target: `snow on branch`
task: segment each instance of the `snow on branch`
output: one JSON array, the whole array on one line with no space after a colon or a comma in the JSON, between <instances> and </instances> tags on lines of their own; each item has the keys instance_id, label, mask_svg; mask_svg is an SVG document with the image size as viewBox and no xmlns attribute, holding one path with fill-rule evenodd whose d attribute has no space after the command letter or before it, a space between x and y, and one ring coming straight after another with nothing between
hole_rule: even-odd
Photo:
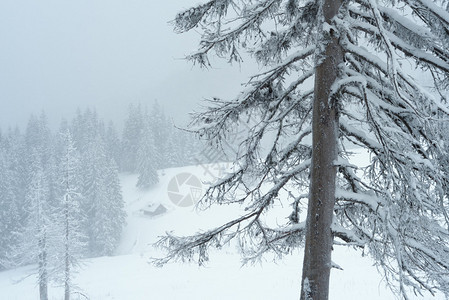
<instances>
[{"instance_id":1,"label":"snow on branch","mask_svg":"<svg viewBox=\"0 0 449 300\"><path fill-rule=\"evenodd\" d=\"M334 97L342 90L351 84L359 84L363 86L366 86L366 78L363 76L349 76L336 81L335 81L331 87L329 98L333 98Z\"/></svg>"},{"instance_id":2,"label":"snow on branch","mask_svg":"<svg viewBox=\"0 0 449 300\"><path fill-rule=\"evenodd\" d=\"M156 247L167 250L168 254L163 258L156 258L152 259L152 263L160 267L172 261L195 261L201 266L205 265L209 258L209 254L208 249L213 248L218 249L230 243L232 239L239 238L239 245L240 250L244 255L243 262L246 263L260 259L262 254L268 251L272 251L280 257L293 249L296 244L303 238L305 227L305 222L300 223L275 229L266 227L260 219L262 209L259 209L236 219L212 230L192 236L182 237L175 236L170 233L160 238L155 244Z\"/></svg>"},{"instance_id":3,"label":"snow on branch","mask_svg":"<svg viewBox=\"0 0 449 300\"><path fill-rule=\"evenodd\" d=\"M375 140L368 136L364 131L357 129L352 126L349 125L345 120L341 119L340 122L340 128L343 132L349 136L355 137L359 142L373 150L377 150L379 151L384 148L383 147L382 145Z\"/></svg>"},{"instance_id":4,"label":"snow on branch","mask_svg":"<svg viewBox=\"0 0 449 300\"><path fill-rule=\"evenodd\" d=\"M203 19L209 12L217 1L213 0L204 4L193 7L186 10L177 14L175 20L172 22L175 28L178 33L182 33L190 30L196 27Z\"/></svg>"},{"instance_id":5,"label":"snow on branch","mask_svg":"<svg viewBox=\"0 0 449 300\"><path fill-rule=\"evenodd\" d=\"M264 34L260 27L262 22L274 11L282 0L263 1L250 7L244 6L239 12L239 16L230 20L224 19L230 5L234 5L233 1L225 0L216 0L186 11L178 15L175 21L175 28L180 32L188 31L198 26L201 21L208 17L211 18L215 16L216 20L208 23L204 24L203 34L199 50L186 58L204 67L210 64L207 55L210 50L214 49L218 56L223 56L229 53L229 62L242 60L237 49L241 43L248 38L250 39L258 36L263 39ZM238 21L241 23L234 27L228 26Z\"/></svg>"},{"instance_id":6,"label":"snow on branch","mask_svg":"<svg viewBox=\"0 0 449 300\"><path fill-rule=\"evenodd\" d=\"M416 47L408 43L393 33L387 31L383 34L385 34L391 42L392 45L401 51L408 56L411 56L417 59L421 62L424 62L430 65L438 68L446 72L449 72L449 64L447 61L440 58L434 55ZM369 24L365 22L355 20L351 22L351 27L355 29L363 31L367 33L372 34L376 36L380 36L381 32L377 27ZM425 47L431 49L435 47L432 43L426 43Z\"/></svg>"},{"instance_id":7,"label":"snow on branch","mask_svg":"<svg viewBox=\"0 0 449 300\"><path fill-rule=\"evenodd\" d=\"M431 1L427 0L407 0L403 1L410 5L412 8L430 12L435 16L444 24L449 27L449 13L438 6Z\"/></svg>"},{"instance_id":8,"label":"snow on branch","mask_svg":"<svg viewBox=\"0 0 449 300\"><path fill-rule=\"evenodd\" d=\"M367 242L367 241L363 239L353 231L345 228L334 221L331 227L332 234L336 237L337 237L344 241L348 245L355 246L363 248Z\"/></svg>"},{"instance_id":9,"label":"snow on branch","mask_svg":"<svg viewBox=\"0 0 449 300\"><path fill-rule=\"evenodd\" d=\"M240 229L239 227L240 223L255 217L259 216L261 212L255 211L231 221L221 226L209 231L191 236L178 237L168 232L166 236L162 236L155 244L156 247L167 250L168 254L163 258L153 260L153 263L158 266L162 266L173 260L190 261L194 260L194 255L198 254L197 262L201 265L208 261L208 255L207 250L211 245L215 248L223 247L222 240L229 242L230 238L234 237ZM238 226L236 230L232 232L227 231L236 226Z\"/></svg>"},{"instance_id":10,"label":"snow on branch","mask_svg":"<svg viewBox=\"0 0 449 300\"><path fill-rule=\"evenodd\" d=\"M382 198L376 196L364 194L362 193L356 193L341 189L337 189L336 191L335 198L339 200L354 202L363 204L367 206L372 210L375 211L381 206L385 204Z\"/></svg>"},{"instance_id":11,"label":"snow on branch","mask_svg":"<svg viewBox=\"0 0 449 300\"><path fill-rule=\"evenodd\" d=\"M449 270L449 263L448 259L449 253L446 248L445 253L436 253L433 249L429 248L421 243L420 243L415 239L409 237L405 239L405 244L409 247L424 254L428 257L430 258L445 269ZM444 256L446 257L442 257L442 255Z\"/></svg>"}]
</instances>

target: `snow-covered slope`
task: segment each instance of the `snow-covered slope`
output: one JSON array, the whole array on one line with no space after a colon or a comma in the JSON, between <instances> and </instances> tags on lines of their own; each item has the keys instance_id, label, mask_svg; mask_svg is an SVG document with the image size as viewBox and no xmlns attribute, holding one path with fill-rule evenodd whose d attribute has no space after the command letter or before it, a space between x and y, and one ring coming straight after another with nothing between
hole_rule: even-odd
<instances>
[{"instance_id":1,"label":"snow-covered slope","mask_svg":"<svg viewBox=\"0 0 449 300\"><path fill-rule=\"evenodd\" d=\"M211 252L211 262L205 267L201 268L194 264L170 264L162 268L157 268L148 263L151 257L159 257L164 254L150 245L156 241L158 236L173 230L179 234L194 233L197 229L212 226L219 223L236 210L231 207L216 208L202 213L196 211L191 207L181 207L174 204L169 198L168 191L173 188L168 184L175 176L183 173L192 174L203 180L209 176L203 166L195 166L161 171L160 183L150 190L143 192L135 189L136 175L122 175L121 179L128 218L122 241L115 256L98 258L85 260L75 279L77 290L82 294L74 294L73 299L86 299L84 295L93 300L112 299L129 300L160 299L243 299L298 299L299 295L302 255L300 250L276 263L267 261L260 265L242 267L236 248L229 247L219 252ZM362 258L359 253L347 248L336 248L332 259L345 270L333 270L331 276L331 299L341 300L346 299L382 300L395 299L382 280L369 258ZM35 275L29 276L33 271L33 265L0 273L0 300L19 300L38 299L38 289ZM49 291L50 299L62 299L63 291L57 284L52 284ZM144 214L142 210L154 210L160 204L167 208L167 212L152 217ZM184 186L180 187L179 194L188 193ZM213 168L209 167L207 171L217 172ZM423 297L415 299L431 299L431 297Z\"/></svg>"}]
</instances>

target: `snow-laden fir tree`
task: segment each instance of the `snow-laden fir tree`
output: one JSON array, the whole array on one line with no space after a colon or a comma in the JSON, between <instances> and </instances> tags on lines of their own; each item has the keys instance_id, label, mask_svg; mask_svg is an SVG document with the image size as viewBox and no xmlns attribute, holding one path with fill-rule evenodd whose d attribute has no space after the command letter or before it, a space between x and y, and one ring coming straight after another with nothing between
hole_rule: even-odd
<instances>
[{"instance_id":1,"label":"snow-laden fir tree","mask_svg":"<svg viewBox=\"0 0 449 300\"><path fill-rule=\"evenodd\" d=\"M72 274L78 257L85 256L84 245L89 235L93 251L89 255L111 254L118 242L125 219L124 205L121 193L116 164L112 154L105 145L106 132L95 111L87 110L82 114L80 110L70 126L68 121L61 122L60 131L64 138L55 138L48 127L44 113L39 117L31 117L24 135L18 130L10 130L1 136L0 143L0 235L0 269L9 268L38 262L40 250L36 226L37 215L41 215L46 224L40 232L46 232L41 244L45 246L45 269L41 268L41 278L49 278L63 280ZM67 136L69 130L74 133L73 144ZM69 225L69 236L65 234L67 221ZM70 158L67 167L67 154ZM67 257L70 264L65 264ZM64 275L67 265L69 269Z\"/></svg>"},{"instance_id":2,"label":"snow-laden fir tree","mask_svg":"<svg viewBox=\"0 0 449 300\"><path fill-rule=\"evenodd\" d=\"M143 122L144 124L142 134L137 152L137 171L139 175L138 180L136 186L139 188L146 189L153 186L158 183L159 179L156 167L157 165L157 156L155 143L152 130L151 132L150 119L146 118Z\"/></svg>"},{"instance_id":3,"label":"snow-laden fir tree","mask_svg":"<svg viewBox=\"0 0 449 300\"><path fill-rule=\"evenodd\" d=\"M34 150L30 156L31 160L30 173L30 181L27 187L26 202L28 214L25 227L21 234L22 241L19 247L15 250L17 255L21 255L22 263L37 263L38 280L40 300L48 300L49 263L54 253L52 250L55 244L52 239L55 235L56 227L55 222L54 208L49 205L49 183L43 166L41 154Z\"/></svg>"},{"instance_id":4,"label":"snow-laden fir tree","mask_svg":"<svg viewBox=\"0 0 449 300\"><path fill-rule=\"evenodd\" d=\"M26 164L28 155L26 155L24 144L23 137L19 130L17 129L11 129L3 136L0 148L1 156L0 194L2 211L1 212L0 222L2 227L0 230L0 269L12 267L20 264L21 259L16 250L20 248L21 238L21 233L24 229L28 213L28 205L26 197L27 187L29 180Z\"/></svg>"},{"instance_id":5,"label":"snow-laden fir tree","mask_svg":"<svg viewBox=\"0 0 449 300\"><path fill-rule=\"evenodd\" d=\"M105 201L103 203L103 210L101 216L103 219L103 224L100 222L97 223L102 226L103 232L99 232L99 241L96 241L102 243L103 254L112 255L120 241L121 235L126 222L126 213L124 208L125 204L123 199L119 177L118 167L113 159L109 158L107 162L107 167L105 171L105 184L106 188Z\"/></svg>"},{"instance_id":6,"label":"snow-laden fir tree","mask_svg":"<svg viewBox=\"0 0 449 300\"><path fill-rule=\"evenodd\" d=\"M61 139L65 148L60 157L59 172L60 183L59 188L59 197L60 203L58 211L61 242L58 251L59 262L57 267L62 276L60 276L64 285L64 299L69 300L73 285L72 281L74 271L85 251L87 238L82 231L82 223L84 217L80 210L80 202L82 197L81 190L82 186L81 173L81 168L79 154L75 147L70 131L68 129L63 133L61 133Z\"/></svg>"},{"instance_id":7,"label":"snow-laden fir tree","mask_svg":"<svg viewBox=\"0 0 449 300\"><path fill-rule=\"evenodd\" d=\"M48 126L47 117L43 111L38 117L31 115L27 125L24 138L25 142L26 151L25 155L30 155L35 150L39 155L43 164L43 168L46 170L49 169L47 166L52 155L52 145L51 141L52 137L51 131Z\"/></svg>"},{"instance_id":8,"label":"snow-laden fir tree","mask_svg":"<svg viewBox=\"0 0 449 300\"><path fill-rule=\"evenodd\" d=\"M112 158L113 158L117 165L119 165L121 153L121 144L117 131L113 122L112 121L108 123L108 124L105 135L105 139L106 147L107 151Z\"/></svg>"},{"instance_id":9,"label":"snow-laden fir tree","mask_svg":"<svg viewBox=\"0 0 449 300\"><path fill-rule=\"evenodd\" d=\"M136 105L130 104L128 112L128 116L125 122L122 138L122 147L120 163L121 171L130 172L136 172L138 165L137 152L142 136L144 124L144 118L141 105L140 104Z\"/></svg>"},{"instance_id":10,"label":"snow-laden fir tree","mask_svg":"<svg viewBox=\"0 0 449 300\"><path fill-rule=\"evenodd\" d=\"M220 144L244 121L252 125L248 135L242 140L233 172L210 187L200 204L204 207L214 204L240 203L245 212L219 227L189 237L165 236L157 244L168 249L168 256L158 262L164 263L172 259L197 259L201 263L206 262L209 247L220 247L234 238L238 239L245 261L257 260L263 253L272 252L280 256L305 243L301 299L327 300L332 246L344 244L362 249L372 257L393 289L406 298L406 285L418 293L425 290L432 294L439 290L449 296L449 206L447 192L449 182L442 157L447 157L447 147L441 125L448 122L449 108L445 97L435 92L447 89L449 66L449 15L446 1L418 0L391 1L359 0L336 1L266 0L211 0L179 13L173 23L178 33L196 29L202 33L199 50L187 58L202 66L209 66L209 55L213 53L232 62L241 62L245 50L263 66L263 71L250 79L245 88L234 100L213 99L208 110L196 116L199 134ZM274 226L266 222L272 208L280 204L293 206L287 222ZM365 149L371 160L365 168L351 164L351 151L354 147ZM423 87L415 77L416 72L433 79L432 86ZM301 219L304 211L308 214L305 222Z\"/></svg>"},{"instance_id":11,"label":"snow-laden fir tree","mask_svg":"<svg viewBox=\"0 0 449 300\"><path fill-rule=\"evenodd\" d=\"M38 280L40 300L48 299L48 282L50 278L50 262L53 261L56 243L54 239L56 236L55 215L54 190L53 179L55 163L52 159L53 150L51 140L51 133L48 127L46 115L42 112L39 117L32 115L28 122L24 137L24 150L20 155L19 159L26 163L20 176L25 188L24 203L25 211L23 215L24 226L20 233L21 241L14 250L17 258L14 260L20 265L31 263L37 263Z\"/></svg>"},{"instance_id":12,"label":"snow-laden fir tree","mask_svg":"<svg viewBox=\"0 0 449 300\"><path fill-rule=\"evenodd\" d=\"M118 176L118 169L113 159L107 155L105 148L105 144L101 136L94 134L89 140L81 154L82 173L83 187L81 192L83 196L81 204L81 210L86 213L86 218L82 227L84 234L88 236L88 247L91 256L106 255L111 255L118 243L125 220L124 204L120 188L120 184Z\"/></svg>"},{"instance_id":13,"label":"snow-laden fir tree","mask_svg":"<svg viewBox=\"0 0 449 300\"><path fill-rule=\"evenodd\" d=\"M23 207L23 201L20 201L20 197L21 193L18 193L19 187L17 187L19 174L14 168L15 161L13 153L6 138L2 138L0 141L0 208L1 206L0 215L0 271L14 265L13 257L14 255L13 250L17 247L20 240L20 232L23 226L22 221L21 206Z\"/></svg>"},{"instance_id":14,"label":"snow-laden fir tree","mask_svg":"<svg viewBox=\"0 0 449 300\"><path fill-rule=\"evenodd\" d=\"M70 131L73 136L74 146L79 154L81 167L79 176L81 177L81 188L79 192L82 196L79 200L82 217L81 223L82 235L87 236L87 250L89 256L110 255L114 250L119 240L125 220L124 204L120 189L117 165L105 141L107 134L103 122L98 116L96 112L88 109L83 112L78 110L76 117L71 121ZM59 150L63 156L64 151Z\"/></svg>"},{"instance_id":15,"label":"snow-laden fir tree","mask_svg":"<svg viewBox=\"0 0 449 300\"><path fill-rule=\"evenodd\" d=\"M182 166L183 163L182 158L182 149L185 144L183 144L183 136L180 130L176 128L172 128L168 127L167 129L172 129L168 131L168 137L166 143L166 149L164 152L166 158L165 161L166 167L172 168Z\"/></svg>"},{"instance_id":16,"label":"snow-laden fir tree","mask_svg":"<svg viewBox=\"0 0 449 300\"><path fill-rule=\"evenodd\" d=\"M155 143L156 157L156 169L160 169L168 167L168 159L173 149L168 149L168 141L170 130L170 124L167 120L164 113L163 109L156 100L154 102L150 112L150 128L154 138Z\"/></svg>"},{"instance_id":17,"label":"snow-laden fir tree","mask_svg":"<svg viewBox=\"0 0 449 300\"><path fill-rule=\"evenodd\" d=\"M96 110L87 109L83 112L78 109L75 117L71 123L70 129L76 149L81 153L87 151L91 144L96 143L96 139L100 136L104 142L104 138L105 132L103 122L99 117Z\"/></svg>"}]
</instances>

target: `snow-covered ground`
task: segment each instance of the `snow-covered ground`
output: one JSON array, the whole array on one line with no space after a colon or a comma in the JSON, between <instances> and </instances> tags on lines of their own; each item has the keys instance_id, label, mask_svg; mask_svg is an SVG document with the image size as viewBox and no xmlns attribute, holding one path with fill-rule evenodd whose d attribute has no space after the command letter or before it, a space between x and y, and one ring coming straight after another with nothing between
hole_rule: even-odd
<instances>
[{"instance_id":1,"label":"snow-covered ground","mask_svg":"<svg viewBox=\"0 0 449 300\"><path fill-rule=\"evenodd\" d=\"M79 294L74 294L72 299L86 299L84 295L93 300L112 299L128 300L163 299L259 299L299 299L302 254L300 250L278 262L266 261L261 264L242 266L237 250L230 246L219 252L212 252L209 264L205 267L199 267L195 264L169 264L162 268L157 268L149 263L151 257L159 257L164 254L151 246L161 234L173 230L179 234L190 234L201 228L217 225L236 209L229 207L223 207L199 213L191 207L181 207L174 204L169 197L168 191L174 187L168 183L177 175L183 173L192 174L203 180L208 177L205 171L218 172L211 167L193 166L166 170L161 172L160 183L155 187L145 192L140 191L135 188L137 177L133 175L122 175L121 179L128 217L122 240L115 256L98 258L85 260L83 266L76 275L75 281ZM382 280L371 260L350 249L337 247L333 254L333 260L345 270L332 270L331 278L330 299L340 300L347 299L381 300L395 299ZM35 275L29 276L35 267L29 266L0 273L0 300L18 300L39 299ZM153 204L149 211L161 204L168 209L165 213L153 217L145 216L141 210ZM63 293L62 287L52 284L49 291L50 299L62 299ZM444 299L427 296L413 299ZM179 189L180 194L185 193L184 186Z\"/></svg>"}]
</instances>

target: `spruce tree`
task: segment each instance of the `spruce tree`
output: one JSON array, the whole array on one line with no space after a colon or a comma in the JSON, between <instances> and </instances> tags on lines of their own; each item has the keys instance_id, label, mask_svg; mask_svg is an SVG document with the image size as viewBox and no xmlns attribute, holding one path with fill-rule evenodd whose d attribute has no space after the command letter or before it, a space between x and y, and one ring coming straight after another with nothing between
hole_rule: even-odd
<instances>
[{"instance_id":1,"label":"spruce tree","mask_svg":"<svg viewBox=\"0 0 449 300\"><path fill-rule=\"evenodd\" d=\"M18 179L19 174L15 172L13 167L14 161L13 162L14 157L7 144L6 138L0 142L0 219L0 271L15 265L14 253L14 249L18 248L20 240L20 233L23 227L23 214L20 213L23 202L20 201L20 194L17 193L20 188L17 184L21 182Z\"/></svg>"},{"instance_id":2,"label":"spruce tree","mask_svg":"<svg viewBox=\"0 0 449 300\"><path fill-rule=\"evenodd\" d=\"M219 144L227 141L238 126L250 126L249 135L243 138L235 160L235 170L210 188L199 205L241 203L245 212L219 227L188 237L167 236L158 243L169 250L168 257L157 262L163 263L175 258L192 259L197 253L200 264L206 261L209 247L218 247L235 237L240 239L241 252L246 262L258 259L263 253L272 252L280 256L305 243L301 299L327 300L332 246L343 244L365 249L382 269L393 290L406 297L408 285L417 292L425 290L432 294L439 290L449 296L447 272L449 268L448 197L439 191L447 190L449 181L440 157L447 155L440 125L448 119L449 109L446 99L433 92L449 84L449 15L441 1L335 1L267 0L259 1L210 0L178 14L173 22L177 32L198 30L203 34L198 51L188 57L193 62L206 67L210 65L209 56L212 52L233 62L243 62L241 51L248 51L261 65L264 71L251 77L244 91L230 101L214 98L208 110L195 116L199 134ZM274 227L266 225L273 205L291 201L292 210L286 223ZM353 165L351 147L361 148L368 152L371 159L367 167ZM413 67L434 79L430 90L414 79ZM235 199L235 191L243 192L245 196ZM305 210L307 214L306 222L302 220Z\"/></svg>"},{"instance_id":3,"label":"spruce tree","mask_svg":"<svg viewBox=\"0 0 449 300\"><path fill-rule=\"evenodd\" d=\"M59 193L58 197L60 202L58 209L59 233L62 243L58 250L59 262L58 271L63 274L61 278L64 284L64 299L69 300L73 284L72 282L73 278L74 268L78 266L79 260L85 252L87 238L82 231L82 222L85 218L80 209L80 204L82 197L81 191L82 187L81 172L81 168L79 154L74 145L70 131L66 129L65 133L61 133L61 140L64 145L64 150L61 154L59 168Z\"/></svg>"},{"instance_id":4,"label":"spruce tree","mask_svg":"<svg viewBox=\"0 0 449 300\"><path fill-rule=\"evenodd\" d=\"M155 155L156 169L162 169L168 167L167 161L168 157L168 151L167 147L169 134L168 128L169 128L164 112L158 101L154 101L149 117L150 121L150 126L153 136L155 143Z\"/></svg>"},{"instance_id":5,"label":"spruce tree","mask_svg":"<svg viewBox=\"0 0 449 300\"><path fill-rule=\"evenodd\" d=\"M121 154L121 142L116 129L115 125L112 121L107 124L109 125L108 126L105 135L106 150L108 154L109 155L113 158L116 164L118 165L120 164Z\"/></svg>"},{"instance_id":6,"label":"spruce tree","mask_svg":"<svg viewBox=\"0 0 449 300\"><path fill-rule=\"evenodd\" d=\"M135 172L138 166L137 153L142 136L144 124L144 118L143 118L141 105L136 105L130 104L129 109L128 116L125 122L122 138L121 166L121 170L127 172Z\"/></svg>"},{"instance_id":7,"label":"spruce tree","mask_svg":"<svg viewBox=\"0 0 449 300\"><path fill-rule=\"evenodd\" d=\"M26 221L26 226L21 236L22 240L19 251L22 256L23 263L37 263L38 267L38 280L40 300L48 300L49 262L53 254L52 251L54 244L51 238L55 236L54 215L54 208L49 205L49 183L44 170L41 155L35 149L30 156L31 167L30 165L30 181L27 187L27 191L26 195L28 215Z\"/></svg>"},{"instance_id":8,"label":"spruce tree","mask_svg":"<svg viewBox=\"0 0 449 300\"><path fill-rule=\"evenodd\" d=\"M108 255L112 255L119 243L123 229L126 223L126 213L124 207L124 200L122 195L120 182L119 178L118 167L113 159L108 158L105 173L105 181L106 185L104 206L103 217L104 222L102 225L104 231L101 235L102 245L102 253Z\"/></svg>"},{"instance_id":9,"label":"spruce tree","mask_svg":"<svg viewBox=\"0 0 449 300\"><path fill-rule=\"evenodd\" d=\"M81 210L86 213L86 219L83 225L85 235L88 235L88 243L89 251L91 256L106 255L111 255L118 243L125 219L124 206L120 188L120 184L118 176L118 169L113 159L106 154L105 147L105 143L101 137L97 136L88 143L81 154L82 166L83 164L82 175L83 181Z\"/></svg>"},{"instance_id":10,"label":"spruce tree","mask_svg":"<svg viewBox=\"0 0 449 300\"><path fill-rule=\"evenodd\" d=\"M146 189L153 186L158 183L159 179L156 167L157 163L156 147L152 131L147 118L144 123L145 125L142 131L142 135L137 153L137 171L139 175L138 180L136 186L139 188Z\"/></svg>"}]
</instances>

